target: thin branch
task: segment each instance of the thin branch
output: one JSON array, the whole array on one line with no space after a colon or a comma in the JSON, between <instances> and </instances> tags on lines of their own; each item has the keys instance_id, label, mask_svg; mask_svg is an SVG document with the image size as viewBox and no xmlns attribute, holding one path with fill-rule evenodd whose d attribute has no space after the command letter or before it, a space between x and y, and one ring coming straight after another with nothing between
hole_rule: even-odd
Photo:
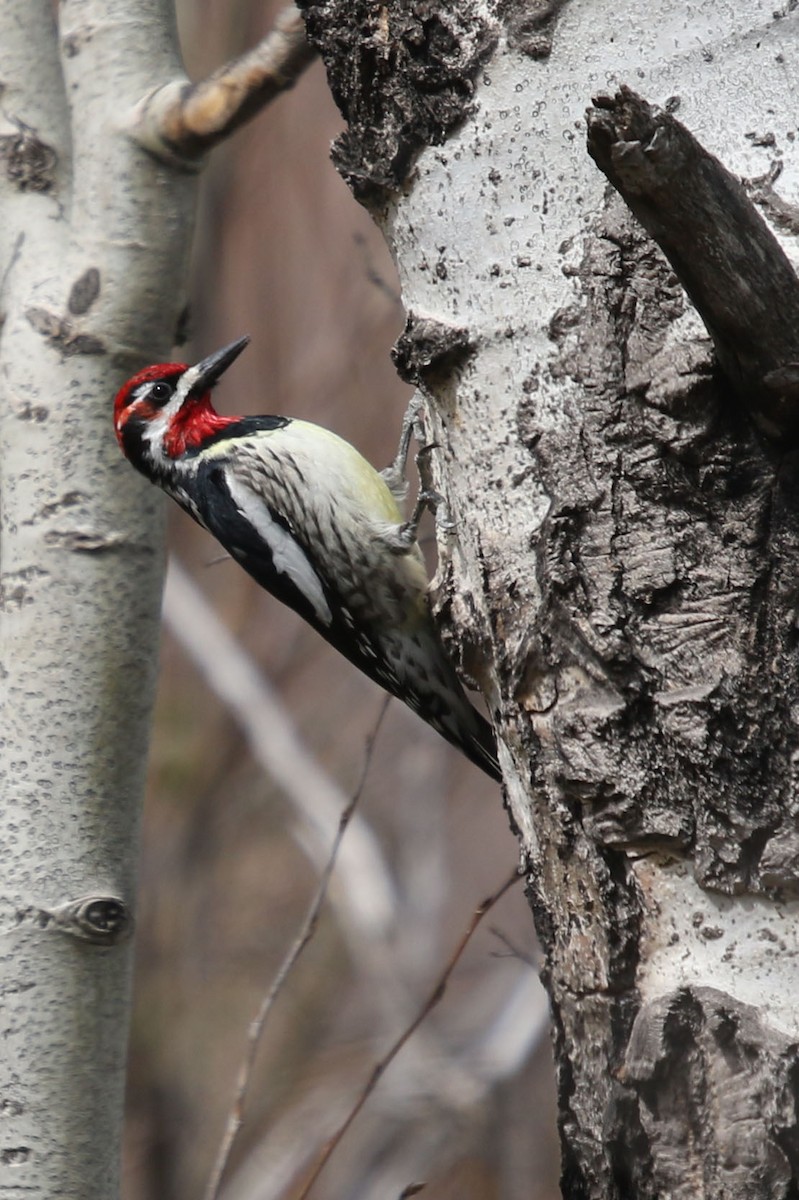
<instances>
[{"instance_id":1,"label":"thin branch","mask_svg":"<svg viewBox=\"0 0 799 1200\"><path fill-rule=\"evenodd\" d=\"M424 1177L428 1171L441 1172L456 1159L464 1144L452 1135L451 1117L462 1130L465 1114L484 1112L503 1082L518 1072L546 1037L549 1029L549 1005L541 982L531 970L523 968L497 1005L494 1001L497 973L492 966L478 996L469 998L468 1008L473 1015L492 1005L489 1024L471 1032L465 1042L438 1035L436 1030L420 1030L403 1056L404 1071L389 1072L381 1084L381 1104L372 1108L370 1125L365 1118L353 1137L360 1133L359 1158L372 1164L367 1181L360 1176L361 1194L391 1196L401 1180ZM297 1200L292 1189L348 1110L343 1101L344 1083L326 1077L302 1093L301 1098L288 1107L260 1141L255 1144L222 1193L227 1200L278 1200L290 1194ZM427 1117L422 1117L408 1097L425 1093ZM468 1011L465 1006L459 1014L459 1030ZM437 1113L432 1134L430 1112Z\"/></svg>"},{"instance_id":2,"label":"thin branch","mask_svg":"<svg viewBox=\"0 0 799 1200\"><path fill-rule=\"evenodd\" d=\"M317 54L306 41L304 21L296 7L291 3L277 17L273 30L256 47L218 69L206 79L196 84L175 80L160 87L143 99L133 114L131 133L142 146L160 158L170 161L194 162L256 114L281 92L291 87Z\"/></svg>"},{"instance_id":3,"label":"thin branch","mask_svg":"<svg viewBox=\"0 0 799 1200\"><path fill-rule=\"evenodd\" d=\"M654 107L626 87L611 96L598 96L588 114L588 152L668 259L709 331L720 363L738 397L760 429L770 437L792 445L799 441L799 282L786 255L736 178L669 113Z\"/></svg>"},{"instance_id":4,"label":"thin branch","mask_svg":"<svg viewBox=\"0 0 799 1200\"><path fill-rule=\"evenodd\" d=\"M236 1092L223 1139L205 1194L205 1200L217 1200L222 1180L235 1142L243 1123L244 1110L249 1092L256 1057L266 1024L275 1002L304 951L314 937L342 840L361 796L372 760L375 742L391 698L386 695L372 732L367 741L360 779L340 818L338 828L326 863L304 921L292 945L289 949L249 1028L247 1046L239 1073Z\"/></svg>"},{"instance_id":5,"label":"thin branch","mask_svg":"<svg viewBox=\"0 0 799 1200\"><path fill-rule=\"evenodd\" d=\"M513 874L501 887L478 906L438 980L413 1020L397 1038L383 1057L377 1062L345 1120L327 1143L298 1196L296 1200L307 1200L313 1187L338 1146L371 1095L385 1071L426 1018L442 999L454 970L474 933L485 916L505 894L522 877L516 869Z\"/></svg>"},{"instance_id":6,"label":"thin branch","mask_svg":"<svg viewBox=\"0 0 799 1200\"><path fill-rule=\"evenodd\" d=\"M266 679L240 647L174 557L169 566L164 597L164 617L174 636L244 731L255 760L279 782L300 817L294 831L317 865L325 861L346 797L314 761ZM356 810L338 856L330 898L337 906L337 917L353 956L396 1026L407 1018L396 1019L397 1010L406 1008L405 989L397 964L402 960L402 942L387 943L398 925L397 899L391 875L368 825ZM499 1062L494 1048L495 1035L490 1031L479 1034L475 1064L461 1063L447 1046L440 1045L430 1036L414 1040L415 1070L421 1078L431 1060L441 1061L435 1082L444 1104L452 1105L452 1097L490 1086L494 1064ZM505 1002L514 1008L513 1027L521 1020L522 1031L530 1031L531 1001L521 1018L514 985L495 1020L508 1036L512 1032L503 1014ZM297 1167L290 1162L277 1167L271 1160L268 1169L270 1185L279 1177L296 1177ZM300 1148L306 1162L320 1123L314 1121L314 1135L306 1131ZM513 1048L503 1047L500 1055L503 1071L513 1071ZM527 1033L520 1031L516 1045L519 1055L526 1055ZM286 1133L282 1126L275 1138L285 1147ZM322 1109L329 1114L333 1109L328 1097ZM481 1049L487 1038L492 1045L486 1054Z\"/></svg>"},{"instance_id":7,"label":"thin branch","mask_svg":"<svg viewBox=\"0 0 799 1200\"><path fill-rule=\"evenodd\" d=\"M497 927L491 927L490 932L505 948L505 952L492 951L492 955L497 958L508 957L516 959L537 971L540 966L540 962L536 961L536 956L531 952L526 952L514 943L510 937Z\"/></svg>"}]
</instances>

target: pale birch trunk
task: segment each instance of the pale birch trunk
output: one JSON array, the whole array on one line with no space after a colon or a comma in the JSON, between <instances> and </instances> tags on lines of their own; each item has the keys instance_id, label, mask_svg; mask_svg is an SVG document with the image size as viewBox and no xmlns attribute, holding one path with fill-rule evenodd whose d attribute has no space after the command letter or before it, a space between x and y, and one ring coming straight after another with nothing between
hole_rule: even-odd
<instances>
[{"instance_id":1,"label":"pale birch trunk","mask_svg":"<svg viewBox=\"0 0 799 1200\"><path fill-rule=\"evenodd\" d=\"M170 0L63 0L56 30L51 0L6 0L0 7L0 222L2 545L0 676L3 688L0 840L0 1195L104 1200L116 1196L127 1032L138 827L154 683L162 570L162 499L123 462L112 433L111 400L123 377L147 361L168 355L182 305L196 178L159 165L122 131L133 105L158 83L181 76Z\"/></svg>"},{"instance_id":2,"label":"pale birch trunk","mask_svg":"<svg viewBox=\"0 0 799 1200\"><path fill-rule=\"evenodd\" d=\"M455 533L439 530L441 616L498 722L509 805L525 855L554 1017L566 1196L573 1197L776 1197L796 1194L798 1172L799 909L796 902L797 602L799 503L789 442L760 440L714 366L708 335L666 264L586 153L585 109L595 93L626 82L653 103L679 105L679 119L736 174L762 177L778 159L784 170L770 199L789 253L795 257L797 169L795 113L799 84L799 17L753 0L687 6L682 0L496 4L485 0L303 1L302 7L350 129L333 151L337 165L383 229L397 259L409 325L397 349L398 367L422 389L432 479L447 501ZM762 286L753 260L749 294Z\"/></svg>"}]
</instances>

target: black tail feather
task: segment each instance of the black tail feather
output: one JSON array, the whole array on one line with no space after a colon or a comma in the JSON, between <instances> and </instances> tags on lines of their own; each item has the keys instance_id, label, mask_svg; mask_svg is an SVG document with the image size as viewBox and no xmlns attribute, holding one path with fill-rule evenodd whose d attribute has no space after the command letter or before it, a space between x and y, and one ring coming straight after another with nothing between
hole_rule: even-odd
<instances>
[{"instance_id":1,"label":"black tail feather","mask_svg":"<svg viewBox=\"0 0 799 1200\"><path fill-rule=\"evenodd\" d=\"M475 711L475 716L478 728L476 733L466 742L461 743L460 747L468 758L491 778L498 783L502 783L502 776L498 762L497 743L493 729L487 720L480 714Z\"/></svg>"}]
</instances>

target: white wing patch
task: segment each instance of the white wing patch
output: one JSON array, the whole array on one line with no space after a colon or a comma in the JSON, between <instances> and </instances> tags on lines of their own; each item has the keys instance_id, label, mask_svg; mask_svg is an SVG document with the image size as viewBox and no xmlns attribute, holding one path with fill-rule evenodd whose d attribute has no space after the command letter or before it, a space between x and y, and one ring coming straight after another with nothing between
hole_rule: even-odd
<instances>
[{"instance_id":1,"label":"white wing patch","mask_svg":"<svg viewBox=\"0 0 799 1200\"><path fill-rule=\"evenodd\" d=\"M272 517L266 504L252 489L238 479L231 470L225 469L225 478L231 497L241 512L253 526L269 548L275 570L287 576L312 606L319 620L327 626L332 623L332 613L326 600L320 579L302 549L288 532Z\"/></svg>"}]
</instances>

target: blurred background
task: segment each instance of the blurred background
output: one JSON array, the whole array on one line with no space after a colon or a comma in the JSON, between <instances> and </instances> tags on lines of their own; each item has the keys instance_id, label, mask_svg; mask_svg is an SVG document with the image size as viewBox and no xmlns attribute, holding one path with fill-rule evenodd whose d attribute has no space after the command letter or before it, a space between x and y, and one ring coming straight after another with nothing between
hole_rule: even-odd
<instances>
[{"instance_id":1,"label":"blurred background","mask_svg":"<svg viewBox=\"0 0 799 1200\"><path fill-rule=\"evenodd\" d=\"M145 818L123 1200L195 1200L203 1195L230 1113L250 1022L304 919L342 808L358 784L383 695L290 612L266 595L173 505L170 509L170 544L175 560L166 596L162 663ZM259 1051L243 1125L220 1194L226 1200L295 1197L319 1148L347 1115L373 1066L420 1008L480 901L503 885L519 859L497 788L396 701L390 702L373 746L366 783L316 935L271 1013ZM291 90L213 155L205 178L192 278L189 359L249 332L253 342L217 391L223 411L286 413L319 421L353 442L379 468L392 458L410 391L394 373L388 351L404 324L394 267L380 235L331 166L328 147L343 126L317 62ZM531 915L518 883L488 915L459 963L443 1000L392 1064L314 1188L313 1197L393 1200L415 1183L433 1200L556 1200L559 1167L546 1004L537 976L537 952ZM188 72L197 79L266 34L280 6L259 0L178 0L179 24Z\"/></svg>"}]
</instances>

